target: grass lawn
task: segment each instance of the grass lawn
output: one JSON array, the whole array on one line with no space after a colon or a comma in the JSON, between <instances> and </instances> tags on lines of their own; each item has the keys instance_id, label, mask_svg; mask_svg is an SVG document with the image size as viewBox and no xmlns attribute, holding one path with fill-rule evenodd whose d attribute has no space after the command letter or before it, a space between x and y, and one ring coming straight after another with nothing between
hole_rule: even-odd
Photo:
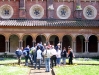
<instances>
[{"instance_id":1,"label":"grass lawn","mask_svg":"<svg viewBox=\"0 0 99 75\"><path fill-rule=\"evenodd\" d=\"M13 66L9 65L11 66L0 65L0 75L28 75L28 74L30 70L30 68L22 66L19 66L15 65L17 66Z\"/></svg>"},{"instance_id":2,"label":"grass lawn","mask_svg":"<svg viewBox=\"0 0 99 75\"><path fill-rule=\"evenodd\" d=\"M92 65L66 65L68 66L64 66L56 67L54 69L55 75L99 75L99 64L98 66Z\"/></svg>"},{"instance_id":3,"label":"grass lawn","mask_svg":"<svg viewBox=\"0 0 99 75\"><path fill-rule=\"evenodd\" d=\"M74 58L73 61L73 63L78 64L99 64L99 59L86 58ZM68 63L68 60L67 61Z\"/></svg>"},{"instance_id":4,"label":"grass lawn","mask_svg":"<svg viewBox=\"0 0 99 75\"><path fill-rule=\"evenodd\" d=\"M74 65L68 65L57 67L58 66L54 67L54 71L56 75L99 75L99 59L83 58L74 58L73 61ZM66 61L68 64L68 59Z\"/></svg>"},{"instance_id":5,"label":"grass lawn","mask_svg":"<svg viewBox=\"0 0 99 75\"><path fill-rule=\"evenodd\" d=\"M13 63L17 63L18 61L18 59L16 58L3 58L3 60L0 60L0 64L6 64ZM26 60L22 59L21 58L21 62L24 62Z\"/></svg>"}]
</instances>

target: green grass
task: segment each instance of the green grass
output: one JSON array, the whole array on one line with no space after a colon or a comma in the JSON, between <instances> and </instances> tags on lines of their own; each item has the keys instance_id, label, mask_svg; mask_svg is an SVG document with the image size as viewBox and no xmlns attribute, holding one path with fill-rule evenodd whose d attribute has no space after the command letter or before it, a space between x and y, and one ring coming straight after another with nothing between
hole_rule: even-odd
<instances>
[{"instance_id":1,"label":"green grass","mask_svg":"<svg viewBox=\"0 0 99 75\"><path fill-rule=\"evenodd\" d=\"M0 75L28 75L28 74L30 70L31 69L27 67L17 66L10 66L12 65L9 66L5 65L7 66L1 65L0 66Z\"/></svg>"},{"instance_id":2,"label":"green grass","mask_svg":"<svg viewBox=\"0 0 99 75\"><path fill-rule=\"evenodd\" d=\"M99 75L99 59L83 58L74 58L73 61L74 65L69 65L57 67L57 65L54 69L54 71L56 75ZM68 59L66 59L67 64L68 63Z\"/></svg>"},{"instance_id":3,"label":"green grass","mask_svg":"<svg viewBox=\"0 0 99 75\"><path fill-rule=\"evenodd\" d=\"M73 61L74 64L99 64L99 59L86 58L74 58ZM66 61L68 64L68 59Z\"/></svg>"},{"instance_id":4,"label":"green grass","mask_svg":"<svg viewBox=\"0 0 99 75\"><path fill-rule=\"evenodd\" d=\"M68 65L66 66L62 67L64 66L59 67L55 67L54 70L55 74L58 75L99 75L99 64L98 66L92 65Z\"/></svg>"},{"instance_id":5,"label":"green grass","mask_svg":"<svg viewBox=\"0 0 99 75\"><path fill-rule=\"evenodd\" d=\"M13 63L17 63L18 62L17 58L3 58L3 60L0 60L0 64L6 64ZM24 59L22 59L21 62L24 62Z\"/></svg>"},{"instance_id":6,"label":"green grass","mask_svg":"<svg viewBox=\"0 0 99 75\"><path fill-rule=\"evenodd\" d=\"M75 62L73 63L76 63L81 64L79 63L86 64L99 64L99 59L86 58L80 58L72 60Z\"/></svg>"}]
</instances>

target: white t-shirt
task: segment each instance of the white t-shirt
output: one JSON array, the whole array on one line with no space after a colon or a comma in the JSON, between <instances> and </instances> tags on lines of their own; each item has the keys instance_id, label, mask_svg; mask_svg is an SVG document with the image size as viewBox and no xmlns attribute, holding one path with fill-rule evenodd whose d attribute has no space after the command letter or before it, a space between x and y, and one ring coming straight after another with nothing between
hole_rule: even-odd
<instances>
[{"instance_id":1,"label":"white t-shirt","mask_svg":"<svg viewBox=\"0 0 99 75\"><path fill-rule=\"evenodd\" d=\"M55 49L51 49L51 56L56 55L56 50Z\"/></svg>"},{"instance_id":2,"label":"white t-shirt","mask_svg":"<svg viewBox=\"0 0 99 75\"><path fill-rule=\"evenodd\" d=\"M61 50L56 51L57 54L56 55L57 58L61 58Z\"/></svg>"},{"instance_id":3,"label":"white t-shirt","mask_svg":"<svg viewBox=\"0 0 99 75\"><path fill-rule=\"evenodd\" d=\"M42 57L41 53L43 52L39 49L38 51L37 49L37 59L41 59Z\"/></svg>"}]
</instances>

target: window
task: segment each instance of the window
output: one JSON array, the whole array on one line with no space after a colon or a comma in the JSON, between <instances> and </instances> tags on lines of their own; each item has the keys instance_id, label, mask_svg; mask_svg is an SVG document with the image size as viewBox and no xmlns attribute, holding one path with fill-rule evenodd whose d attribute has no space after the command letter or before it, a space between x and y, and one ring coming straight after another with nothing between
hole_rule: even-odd
<instances>
[{"instance_id":1,"label":"window","mask_svg":"<svg viewBox=\"0 0 99 75\"><path fill-rule=\"evenodd\" d=\"M91 5L89 5L85 7L83 11L84 17L87 19L94 19L96 17L97 13L97 11L95 7Z\"/></svg>"},{"instance_id":2,"label":"window","mask_svg":"<svg viewBox=\"0 0 99 75\"><path fill-rule=\"evenodd\" d=\"M65 8L63 8L59 11L61 12L61 16L63 16L63 18L66 14L66 12Z\"/></svg>"},{"instance_id":3,"label":"window","mask_svg":"<svg viewBox=\"0 0 99 75\"><path fill-rule=\"evenodd\" d=\"M61 19L68 19L70 17L71 13L70 8L68 6L64 5L60 5L57 9L57 13L56 11L58 17Z\"/></svg>"},{"instance_id":4,"label":"window","mask_svg":"<svg viewBox=\"0 0 99 75\"><path fill-rule=\"evenodd\" d=\"M93 15L93 13L92 9L88 8L87 7L86 14L88 17L89 17Z\"/></svg>"},{"instance_id":5,"label":"window","mask_svg":"<svg viewBox=\"0 0 99 75\"><path fill-rule=\"evenodd\" d=\"M42 18L44 14L44 10L42 6L37 4L36 4L31 7L29 12L31 17L34 19L41 19Z\"/></svg>"},{"instance_id":6,"label":"window","mask_svg":"<svg viewBox=\"0 0 99 75\"><path fill-rule=\"evenodd\" d=\"M0 11L0 17L4 19L8 19L12 17L13 13L13 8L9 5L6 4L6 5L1 6L0 9L1 13Z\"/></svg>"}]
</instances>

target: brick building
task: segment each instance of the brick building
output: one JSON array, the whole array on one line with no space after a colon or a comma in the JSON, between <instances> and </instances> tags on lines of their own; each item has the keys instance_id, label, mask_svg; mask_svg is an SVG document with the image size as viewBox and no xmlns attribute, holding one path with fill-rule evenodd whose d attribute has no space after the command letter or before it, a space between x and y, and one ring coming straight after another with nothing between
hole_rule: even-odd
<instances>
[{"instance_id":1,"label":"brick building","mask_svg":"<svg viewBox=\"0 0 99 75\"><path fill-rule=\"evenodd\" d=\"M95 56L99 56L99 0L0 0L0 54L5 53L3 52L8 52L8 54L14 54L15 51L17 47L25 47L26 45L30 45L31 48L34 44L40 42L41 40L43 44L49 42L55 46L56 46L59 41L61 44L61 48L66 47L67 50L68 46L71 46L76 56L82 57L86 56L88 57Z\"/></svg>"}]
</instances>

